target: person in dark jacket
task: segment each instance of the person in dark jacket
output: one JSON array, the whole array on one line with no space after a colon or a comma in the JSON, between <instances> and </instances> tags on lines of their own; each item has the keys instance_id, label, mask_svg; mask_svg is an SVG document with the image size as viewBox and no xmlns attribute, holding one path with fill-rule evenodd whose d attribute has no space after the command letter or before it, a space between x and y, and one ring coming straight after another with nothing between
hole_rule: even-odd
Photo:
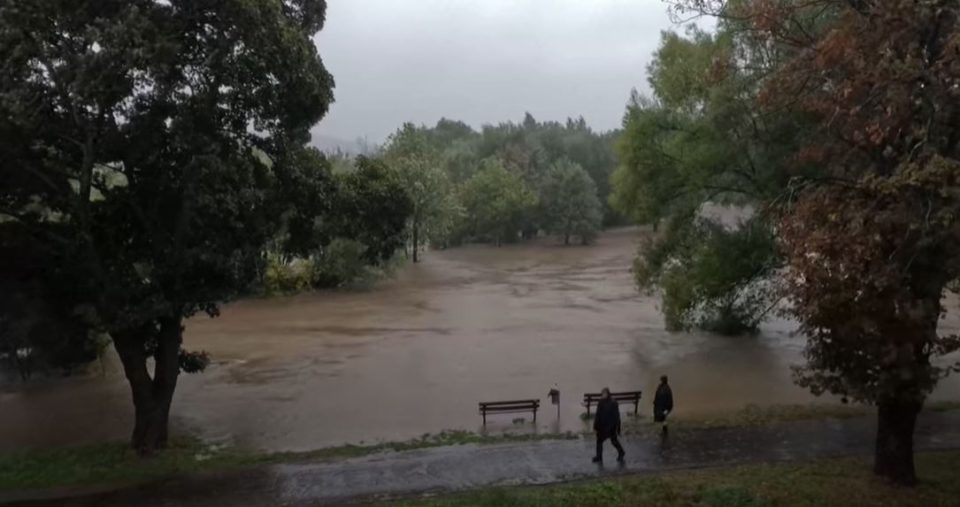
<instances>
[{"instance_id":1,"label":"person in dark jacket","mask_svg":"<svg viewBox=\"0 0 960 507\"><path fill-rule=\"evenodd\" d=\"M673 400L672 391L668 383L668 377L665 375L660 378L661 382L656 391L653 402L654 408L654 421L662 424L662 430L663 434L667 434L667 416L673 409Z\"/></svg>"},{"instance_id":2,"label":"person in dark jacket","mask_svg":"<svg viewBox=\"0 0 960 507\"><path fill-rule=\"evenodd\" d=\"M612 444L618 453L617 461L622 462L625 454L623 449L619 442L618 437L621 432L621 423L618 403L610 397L610 392L608 388L603 388L601 392L601 399L597 406L596 416L594 420L594 429L596 433L596 454L592 461L599 464L602 460L603 443L606 439L610 439Z\"/></svg>"}]
</instances>

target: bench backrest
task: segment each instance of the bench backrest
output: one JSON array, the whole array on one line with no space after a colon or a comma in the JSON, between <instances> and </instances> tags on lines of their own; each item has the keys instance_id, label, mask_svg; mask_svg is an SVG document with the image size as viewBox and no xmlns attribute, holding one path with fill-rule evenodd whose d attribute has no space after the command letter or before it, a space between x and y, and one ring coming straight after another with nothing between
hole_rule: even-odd
<instances>
[{"instance_id":1,"label":"bench backrest","mask_svg":"<svg viewBox=\"0 0 960 507\"><path fill-rule=\"evenodd\" d=\"M479 406L481 410L500 410L523 409L538 408L540 403L540 399L531 399L527 400L516 400L506 401L484 402L479 402Z\"/></svg>"},{"instance_id":2,"label":"bench backrest","mask_svg":"<svg viewBox=\"0 0 960 507\"><path fill-rule=\"evenodd\" d=\"M633 391L631 392L627 392L611 393L611 398L617 401L632 401L640 399L642 392L640 391ZM594 402L599 401L602 397L601 393L584 393L584 401L589 401Z\"/></svg>"}]
</instances>

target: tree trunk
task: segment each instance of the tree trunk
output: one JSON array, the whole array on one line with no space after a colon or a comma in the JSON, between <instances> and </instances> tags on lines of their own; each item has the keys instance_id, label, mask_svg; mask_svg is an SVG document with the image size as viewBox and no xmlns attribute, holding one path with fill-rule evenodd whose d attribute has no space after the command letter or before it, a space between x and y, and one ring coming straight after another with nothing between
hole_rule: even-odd
<instances>
[{"instance_id":1,"label":"tree trunk","mask_svg":"<svg viewBox=\"0 0 960 507\"><path fill-rule=\"evenodd\" d=\"M159 330L154 330L151 325L115 333L113 335L115 345L131 389L135 411L135 423L130 445L142 455L148 455L166 446L168 439L169 412L179 373L179 354L182 337L181 317L167 317L159 320ZM148 373L145 343L152 335L156 335L157 347L155 354L155 365L153 377Z\"/></svg>"},{"instance_id":2,"label":"tree trunk","mask_svg":"<svg viewBox=\"0 0 960 507\"><path fill-rule=\"evenodd\" d=\"M419 262L419 229L418 224L415 220L412 227L413 259L414 264Z\"/></svg>"},{"instance_id":3,"label":"tree trunk","mask_svg":"<svg viewBox=\"0 0 960 507\"><path fill-rule=\"evenodd\" d=\"M916 484L913 450L913 438L917 417L922 407L922 401L905 401L894 399L883 399L878 404L878 424L876 440L874 473L899 485L912 486Z\"/></svg>"},{"instance_id":4,"label":"tree trunk","mask_svg":"<svg viewBox=\"0 0 960 507\"><path fill-rule=\"evenodd\" d=\"M564 244L565 246L569 246L570 242L570 235L569 233L565 233L564 236Z\"/></svg>"}]
</instances>

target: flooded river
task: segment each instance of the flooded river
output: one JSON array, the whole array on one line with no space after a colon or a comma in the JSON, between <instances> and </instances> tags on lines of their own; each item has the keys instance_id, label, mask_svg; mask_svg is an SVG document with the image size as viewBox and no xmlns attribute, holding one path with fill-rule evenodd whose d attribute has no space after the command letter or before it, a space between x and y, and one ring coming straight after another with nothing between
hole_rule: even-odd
<instances>
[{"instance_id":1,"label":"flooded river","mask_svg":"<svg viewBox=\"0 0 960 507\"><path fill-rule=\"evenodd\" d=\"M225 307L219 319L191 319L184 337L189 348L209 351L215 362L203 375L182 375L173 406L174 427L217 440L222 439L272 450L301 450L349 442L403 439L446 429L481 430L477 401L542 398L537 430L580 430L581 395L608 386L613 390L644 390L643 412L647 413L657 377L669 374L677 402L676 415L728 411L748 404L801 403L816 399L791 383L789 365L800 361L803 339L791 337L792 325L781 321L767 323L760 336L733 338L665 332L656 299L636 292L629 269L640 233L634 228L602 234L595 246L565 248L548 241L503 247L477 246L427 253L424 263L403 267L396 277L369 291L306 294L288 298L242 301ZM0 393L0 449L64 445L126 438L131 426L130 392L114 364L107 364L105 375L9 388ZM521 429L512 420L522 415L491 416L487 430ZM937 397L957 397L960 384L952 377L937 391ZM545 395L555 383L561 392L560 417Z\"/></svg>"}]
</instances>

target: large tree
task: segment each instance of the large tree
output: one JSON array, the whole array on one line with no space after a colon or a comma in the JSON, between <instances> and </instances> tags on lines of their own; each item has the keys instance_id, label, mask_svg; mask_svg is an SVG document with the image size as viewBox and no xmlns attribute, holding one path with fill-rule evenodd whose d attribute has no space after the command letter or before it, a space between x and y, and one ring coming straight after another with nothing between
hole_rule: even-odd
<instances>
[{"instance_id":1,"label":"large tree","mask_svg":"<svg viewBox=\"0 0 960 507\"><path fill-rule=\"evenodd\" d=\"M661 290L666 324L669 329L696 327L731 335L755 330L777 298L767 280L780 263L770 231L774 226L767 205L783 193L789 178L779 171L806 130L805 119L789 113L764 113L755 106L761 80L781 60L776 47L764 47L743 33L738 20L722 20L713 34L690 28L685 35L669 32L662 34L662 41L648 70L653 97L632 93L623 122L623 130L617 144L620 165L613 175L612 204L626 215L643 224L652 224L655 232L639 251L635 271L640 287ZM706 212L724 203L726 217ZM733 253L738 255L736 262L717 262ZM755 248L755 255L740 255Z\"/></svg>"},{"instance_id":2,"label":"large tree","mask_svg":"<svg viewBox=\"0 0 960 507\"><path fill-rule=\"evenodd\" d=\"M942 377L960 367L937 359L960 348L958 337L942 335L937 326L944 313L943 298L949 284L960 276L960 31L960 4L955 0L817 0L809 2L779 2L745 0L734 2L683 1L680 7L748 21L748 33L768 47L787 47L788 58L765 79L759 99L767 111L792 110L813 118L815 129L794 155L796 162L815 164L825 173L820 178L795 178L778 227L787 261L786 292L790 309L808 340L806 365L797 371L798 381L815 393L828 392L877 405L879 413L874 472L902 484L914 484L913 437L916 419L928 394Z\"/></svg>"},{"instance_id":3,"label":"large tree","mask_svg":"<svg viewBox=\"0 0 960 507\"><path fill-rule=\"evenodd\" d=\"M216 316L219 303L244 292L256 277L265 243L273 234L282 211L289 203L289 174L303 168L294 155L308 138L308 129L322 117L332 99L332 79L323 66L311 38L324 25L324 0L245 0L230 2L207 0L97 0L55 1L10 0L0 5L0 185L1 234L43 251L48 281L69 289L73 314L85 316L86 324L110 333L130 384L136 413L132 445L145 454L165 445L170 406L180 369L200 367L181 347L184 319L201 311Z\"/></svg>"}]
</instances>

